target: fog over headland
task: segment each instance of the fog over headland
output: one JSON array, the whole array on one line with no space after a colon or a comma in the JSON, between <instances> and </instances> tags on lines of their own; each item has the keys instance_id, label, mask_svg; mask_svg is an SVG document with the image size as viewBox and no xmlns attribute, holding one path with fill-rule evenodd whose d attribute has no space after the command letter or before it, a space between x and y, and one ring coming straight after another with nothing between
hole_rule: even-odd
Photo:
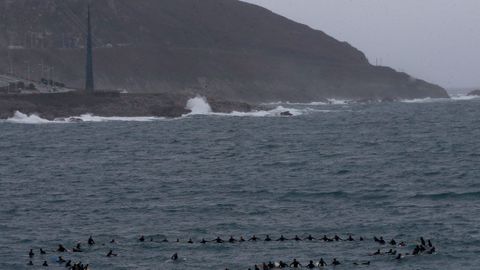
<instances>
[{"instance_id":1,"label":"fog over headland","mask_svg":"<svg viewBox=\"0 0 480 270\"><path fill-rule=\"evenodd\" d=\"M382 0L245 0L244 1L260 5L294 20L323 31L339 40L346 41L364 52L372 64L376 63L392 67L400 71L405 71L413 75L448 88L459 88L480 87L480 0L424 0L420 1L416 0L386 1Z\"/></svg>"}]
</instances>

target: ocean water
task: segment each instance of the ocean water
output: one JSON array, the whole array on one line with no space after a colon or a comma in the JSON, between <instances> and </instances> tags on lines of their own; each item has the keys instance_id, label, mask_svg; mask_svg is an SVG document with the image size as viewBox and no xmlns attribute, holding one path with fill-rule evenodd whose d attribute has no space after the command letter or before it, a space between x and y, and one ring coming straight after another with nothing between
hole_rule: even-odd
<instances>
[{"instance_id":1,"label":"ocean water","mask_svg":"<svg viewBox=\"0 0 480 270\"><path fill-rule=\"evenodd\" d=\"M92 269L252 269L254 264L271 261L292 261L295 257L303 263L323 257L328 263L335 257L343 264L334 269L480 269L480 100L452 100L422 100L383 104L287 104L269 112L213 114L199 108L195 114L177 119L141 118L109 119L88 115L80 117L86 122L59 120L54 123L19 113L14 118L0 122L0 269L66 269L55 262L55 255L89 264ZM406 242L408 247L394 249L402 253L411 252L421 236L432 240L437 251L434 255L409 256L397 262L393 256L368 256L379 248L385 251L392 247L378 245L372 239L374 235ZM263 239L267 233L274 239L280 237L337 235L346 238L350 233L356 240L362 235L366 241L338 242L309 241L222 243L198 244L201 239L249 237L254 234ZM58 243L70 249L78 242L83 242L84 253L54 253ZM27 266L29 248L35 248L34 266ZM89 248L85 242L91 234L98 244ZM295 117L278 117L279 112L289 109ZM352 265L361 261L372 261L369 267ZM176 252L180 258L175 264L168 259ZM111 248L119 257L109 258L105 256ZM48 251L47 256L38 254L39 247ZM141 234L146 236L146 242L137 241ZM39 266L46 259L51 267ZM188 245L189 237L197 243ZM116 244L108 243L114 237ZM171 242L161 243L167 237Z\"/></svg>"}]
</instances>

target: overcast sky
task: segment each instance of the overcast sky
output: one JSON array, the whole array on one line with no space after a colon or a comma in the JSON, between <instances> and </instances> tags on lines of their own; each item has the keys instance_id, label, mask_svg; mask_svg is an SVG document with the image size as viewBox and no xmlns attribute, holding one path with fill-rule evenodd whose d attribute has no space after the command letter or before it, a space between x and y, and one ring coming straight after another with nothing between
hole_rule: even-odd
<instances>
[{"instance_id":1,"label":"overcast sky","mask_svg":"<svg viewBox=\"0 0 480 270\"><path fill-rule=\"evenodd\" d=\"M448 88L463 87L480 87L480 0L243 0L260 5L294 20L308 25L313 28L321 30L342 41L346 41L364 52L372 63L378 62Z\"/></svg>"}]
</instances>

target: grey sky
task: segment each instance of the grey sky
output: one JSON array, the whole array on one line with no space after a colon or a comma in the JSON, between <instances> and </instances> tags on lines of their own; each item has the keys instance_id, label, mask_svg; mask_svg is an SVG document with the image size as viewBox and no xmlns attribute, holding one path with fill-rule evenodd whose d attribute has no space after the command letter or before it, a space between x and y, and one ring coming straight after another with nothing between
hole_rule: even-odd
<instances>
[{"instance_id":1,"label":"grey sky","mask_svg":"<svg viewBox=\"0 0 480 270\"><path fill-rule=\"evenodd\" d=\"M474 0L243 0L260 5L294 20L323 31L339 40L346 41L366 53L371 63L375 63L377 58L382 64L449 88L460 87L480 87L480 0Z\"/></svg>"}]
</instances>

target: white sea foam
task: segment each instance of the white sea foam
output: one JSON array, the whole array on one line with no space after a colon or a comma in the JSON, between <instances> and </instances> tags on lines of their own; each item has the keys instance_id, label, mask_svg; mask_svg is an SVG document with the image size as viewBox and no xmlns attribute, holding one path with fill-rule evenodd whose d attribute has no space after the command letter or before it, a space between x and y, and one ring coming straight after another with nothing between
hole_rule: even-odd
<instances>
[{"instance_id":1,"label":"white sea foam","mask_svg":"<svg viewBox=\"0 0 480 270\"><path fill-rule=\"evenodd\" d=\"M17 111L13 114L15 115L5 121L10 123L27 124L38 124L55 123L55 121L51 121L46 119L44 119L35 114L29 115Z\"/></svg>"},{"instance_id":2,"label":"white sea foam","mask_svg":"<svg viewBox=\"0 0 480 270\"><path fill-rule=\"evenodd\" d=\"M420 98L416 99L408 99L402 100L399 102L406 103L429 103L443 101L449 101L449 99L447 98Z\"/></svg>"},{"instance_id":3,"label":"white sea foam","mask_svg":"<svg viewBox=\"0 0 480 270\"><path fill-rule=\"evenodd\" d=\"M307 107L297 108L278 106L270 110L257 110L249 112L243 112L233 111L229 113L214 113L205 97L198 96L189 100L186 105L186 108L192 112L180 118L188 117L194 115L224 116L237 117L281 117L283 113L287 112L294 116L298 116L310 113L319 112L331 112L331 110L325 110ZM14 115L14 116L4 121L7 122L21 124L47 124L68 123L91 122L106 122L119 121L142 122L148 122L161 120L165 120L167 118L150 116L142 117L108 117L98 116L91 114L85 114L78 116L74 116L66 118L58 118L54 120L45 119L35 114L28 115L18 111ZM319 103L315 102L309 104L310 106L323 105L327 103Z\"/></svg>"},{"instance_id":4,"label":"white sea foam","mask_svg":"<svg viewBox=\"0 0 480 270\"><path fill-rule=\"evenodd\" d=\"M90 114L85 114L77 117L59 118L53 120L49 120L42 118L35 114L28 115L18 111L14 112L14 116L5 121L9 123L26 124L50 124L67 123L90 122L99 122L122 121L145 122L159 120L163 120L166 118L158 117L105 117L97 116Z\"/></svg>"},{"instance_id":5,"label":"white sea foam","mask_svg":"<svg viewBox=\"0 0 480 270\"><path fill-rule=\"evenodd\" d=\"M417 99L403 100L400 102L407 103L427 103L440 102L459 101L466 101L475 99L480 98L480 97L476 96L470 96L462 94L458 94L450 96L450 98L425 98Z\"/></svg>"},{"instance_id":6,"label":"white sea foam","mask_svg":"<svg viewBox=\"0 0 480 270\"><path fill-rule=\"evenodd\" d=\"M105 122L118 121L139 122L147 122L166 119L165 118L159 117L107 117L97 116L90 114L86 114L76 117L71 117L64 119L57 119L54 121L67 122Z\"/></svg>"},{"instance_id":7,"label":"white sea foam","mask_svg":"<svg viewBox=\"0 0 480 270\"><path fill-rule=\"evenodd\" d=\"M317 111L321 111L325 112L327 110L317 110L309 108L304 109L286 108L282 106L278 106L271 110L260 110L248 112L239 112L235 111L228 113L219 113L213 112L211 107L206 98L198 96L188 100L185 108L193 112L183 116L186 117L193 115L199 115L222 116L249 117L277 117L282 116L282 112L283 113L289 112L293 116L298 116L310 112Z\"/></svg>"},{"instance_id":8,"label":"white sea foam","mask_svg":"<svg viewBox=\"0 0 480 270\"><path fill-rule=\"evenodd\" d=\"M190 111L192 112L188 115L203 115L211 113L212 111L211 107L205 97L197 96L197 97L188 100L185 108Z\"/></svg>"},{"instance_id":9,"label":"white sea foam","mask_svg":"<svg viewBox=\"0 0 480 270\"><path fill-rule=\"evenodd\" d=\"M471 96L462 94L457 94L459 95L453 95L452 94L451 99L456 100L462 101L463 100L468 100L479 99L480 97L480 96L474 96L476 95Z\"/></svg>"},{"instance_id":10,"label":"white sea foam","mask_svg":"<svg viewBox=\"0 0 480 270\"><path fill-rule=\"evenodd\" d=\"M293 116L299 116L306 113L315 111L322 112L327 112L327 110L318 110L310 108L299 109L295 108L288 108L281 106L277 106L276 108L269 110L259 110L248 112L243 112L233 111L229 113L219 113L213 112L206 98L199 96L191 99L187 101L186 109L191 110L191 113L183 116L186 117L196 115L221 116L246 117L280 117L284 113L289 112Z\"/></svg>"},{"instance_id":11,"label":"white sea foam","mask_svg":"<svg viewBox=\"0 0 480 270\"><path fill-rule=\"evenodd\" d=\"M292 116L299 116L309 112L317 111L321 111L308 108L306 109L302 109L286 108L282 106L279 106L271 110L262 110L247 112L240 112L234 111L230 113L210 113L209 115L223 116L244 117L281 117L283 113L288 112L292 114ZM325 112L327 110L321 110Z\"/></svg>"},{"instance_id":12,"label":"white sea foam","mask_svg":"<svg viewBox=\"0 0 480 270\"><path fill-rule=\"evenodd\" d=\"M279 105L284 105L303 106L315 106L334 105L344 105L352 103L355 101L343 99L327 99L327 101L320 101L304 103L292 102L287 101L285 102L276 102L264 103L261 105L268 105L272 106Z\"/></svg>"}]
</instances>

